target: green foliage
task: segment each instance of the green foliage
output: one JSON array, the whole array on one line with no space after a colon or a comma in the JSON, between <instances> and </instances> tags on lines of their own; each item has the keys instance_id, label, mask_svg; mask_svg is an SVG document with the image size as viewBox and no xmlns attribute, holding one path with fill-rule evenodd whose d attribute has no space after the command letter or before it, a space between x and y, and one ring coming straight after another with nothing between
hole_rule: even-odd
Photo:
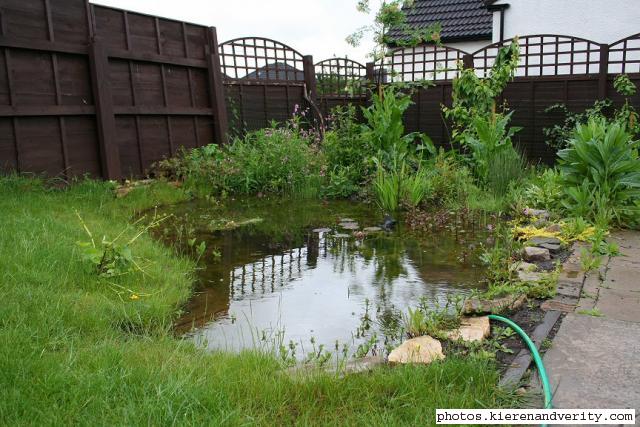
<instances>
[{"instance_id":1,"label":"green foliage","mask_svg":"<svg viewBox=\"0 0 640 427\"><path fill-rule=\"evenodd\" d=\"M441 25L437 22L426 27L416 28L407 23L406 10L414 6L414 0L386 0L381 2L380 6L375 16L374 23L360 28L347 37L346 42L353 46L358 46L366 34L372 34L374 47L370 55L374 63L386 58L390 43L397 46L409 47L431 42L439 43L440 39ZM371 9L369 0L357 0L357 11L369 14ZM402 31L403 37L392 38L388 35L391 29Z\"/></svg>"},{"instance_id":2,"label":"green foliage","mask_svg":"<svg viewBox=\"0 0 640 427\"><path fill-rule=\"evenodd\" d=\"M492 246L486 246L481 254L480 259L487 268L487 272L486 277L490 283L510 282L513 273L512 268L513 262L521 246L517 241L515 237L514 230L510 227L500 224L494 230L494 242Z\"/></svg>"},{"instance_id":3,"label":"green foliage","mask_svg":"<svg viewBox=\"0 0 640 427\"><path fill-rule=\"evenodd\" d=\"M460 69L458 77L453 81L452 107L443 106L444 115L453 125L451 139L470 152L472 168L480 184L490 190L495 195L505 194L511 182L520 178L525 174L526 166L524 159L513 147L512 138L519 128L509 126L512 113L497 114L495 101L514 74L518 64L519 50L517 38L511 44L500 49L490 72L486 78L479 77L474 69Z\"/></svg>"},{"instance_id":4,"label":"green foliage","mask_svg":"<svg viewBox=\"0 0 640 427\"><path fill-rule=\"evenodd\" d=\"M608 122L603 119L590 119L587 125L578 124L568 147L558 153L566 197L563 203L568 211L593 221L605 222L612 221L617 225L634 225L640 221L640 211L638 203L640 195L640 163L637 150L638 142L633 140L622 124Z\"/></svg>"},{"instance_id":5,"label":"green foliage","mask_svg":"<svg viewBox=\"0 0 640 427\"><path fill-rule=\"evenodd\" d=\"M372 95L372 104L368 107L363 109L363 115L366 121L362 129L362 136L369 146L370 153L378 157L385 167L389 167L396 156L402 156L414 151L414 142L422 136L418 133L405 134L403 115L412 103L411 97L392 86L386 86L381 93ZM432 145L427 137L423 137L423 143L431 149Z\"/></svg>"},{"instance_id":6,"label":"green foliage","mask_svg":"<svg viewBox=\"0 0 640 427\"><path fill-rule=\"evenodd\" d=\"M393 213L397 211L399 207L402 194L402 188L403 182L406 172L406 164L403 162L402 166L398 169L387 171L380 163L373 183L374 193L376 197L376 201L381 210L387 213Z\"/></svg>"},{"instance_id":7,"label":"green foliage","mask_svg":"<svg viewBox=\"0 0 640 427\"><path fill-rule=\"evenodd\" d=\"M593 105L582 112L578 113L571 112L567 109L566 105L561 103L552 105L545 109L545 113L552 114L561 114L564 118L562 124L556 124L550 127L543 128L543 132L546 144L557 150L565 148L572 136L577 124L582 123L586 123L589 119L598 117L602 118L606 117L607 113L612 108L612 102L609 100L598 100Z\"/></svg>"},{"instance_id":8,"label":"green foliage","mask_svg":"<svg viewBox=\"0 0 640 427\"><path fill-rule=\"evenodd\" d=\"M452 140L459 142L464 140L467 129L472 126L475 119L479 117L487 120L494 115L496 111L495 100L504 89L508 81L512 79L518 64L519 52L519 46L516 38L510 45L500 48L497 57L489 74L486 78L479 77L474 69L459 69L459 75L453 80L452 107L443 106L444 116L453 123Z\"/></svg>"},{"instance_id":9,"label":"green foliage","mask_svg":"<svg viewBox=\"0 0 640 427\"><path fill-rule=\"evenodd\" d=\"M460 326L460 319L462 315L463 303L463 298L460 296L448 296L444 305L436 301L433 307L429 305L429 301L425 298L421 298L419 303L416 309L409 308L407 314L404 318L404 329L409 337L428 335L435 337L445 337L447 332L452 330Z\"/></svg>"},{"instance_id":10,"label":"green foliage","mask_svg":"<svg viewBox=\"0 0 640 427\"><path fill-rule=\"evenodd\" d=\"M473 183L473 177L468 169L453 152L450 153L440 152L429 165L428 185L429 191L426 195L426 200L431 203L439 206L448 207L460 207L464 206L470 194L475 191L475 187Z\"/></svg>"},{"instance_id":11,"label":"green foliage","mask_svg":"<svg viewBox=\"0 0 640 427\"><path fill-rule=\"evenodd\" d=\"M488 158L488 163L490 172L486 179L486 188L491 191L494 195L505 195L514 182L521 180L527 173L528 165L525 158L515 149L507 149L498 150Z\"/></svg>"},{"instance_id":12,"label":"green foliage","mask_svg":"<svg viewBox=\"0 0 640 427\"><path fill-rule=\"evenodd\" d=\"M525 292L529 298L544 299L552 298L556 295L559 273L559 267L553 271L546 274L540 281L528 283L525 286Z\"/></svg>"},{"instance_id":13,"label":"green foliage","mask_svg":"<svg viewBox=\"0 0 640 427\"><path fill-rule=\"evenodd\" d=\"M632 135L636 138L640 136L640 130L635 109L630 105L628 97L635 95L637 88L627 75L622 74L617 76L614 80L614 88L618 94L625 96L625 103L620 109L613 109L613 104L611 100L597 100L593 105L582 112L570 112L564 104L555 104L549 107L544 111L547 113L558 113L562 114L564 118L562 123L549 127L543 129L547 144L553 148L558 149L565 149L570 140L578 124L586 124L590 119L599 120L606 120L618 123L625 126Z\"/></svg>"},{"instance_id":14,"label":"green foliage","mask_svg":"<svg viewBox=\"0 0 640 427\"><path fill-rule=\"evenodd\" d=\"M322 372L296 379L282 373L282 364L270 355L247 351L240 354L203 351L187 340L176 339L170 324L192 293L194 263L143 234L132 245L133 253L150 261L144 273L137 272L107 279L125 288L137 291L126 298L104 285L104 280L77 260L78 253L71 251L76 241L85 238L74 211L79 211L89 228L113 237L122 231L132 217L157 205L187 200L187 193L163 183L137 188L123 198L114 199L112 183L83 181L61 190L48 188L36 179L1 177L0 182L0 209L4 215L0 225L0 289L4 301L0 306L0 424L5 425L239 425L244 424L399 425L415 420L434 425L436 408L494 408L514 405L514 401L496 387L500 374L495 364L485 360L451 357L428 366L405 366L392 369L378 368L364 375L339 376ZM380 405L389 400L390 392L402 398L403 405ZM130 229L124 241L136 235ZM446 383L447 393L439 392Z\"/></svg>"},{"instance_id":15,"label":"green foliage","mask_svg":"<svg viewBox=\"0 0 640 427\"><path fill-rule=\"evenodd\" d=\"M414 173L404 178L403 184L404 188L402 192L403 196L403 202L411 208L417 208L421 203L430 193L430 182L428 173L424 168L420 168Z\"/></svg>"},{"instance_id":16,"label":"green foliage","mask_svg":"<svg viewBox=\"0 0 640 427\"><path fill-rule=\"evenodd\" d=\"M525 187L525 193L526 207L546 210L550 212L558 211L561 204L562 193L563 195L561 176L558 170L554 168L550 168L539 174Z\"/></svg>"},{"instance_id":17,"label":"green foliage","mask_svg":"<svg viewBox=\"0 0 640 427\"><path fill-rule=\"evenodd\" d=\"M404 158L400 159L390 170L385 169L378 159L374 157L374 160L378 166L376 175L373 182L373 187L377 202L382 211L388 213L392 213L397 211L401 204L411 208L417 208L430 192L430 184L428 172L424 169L420 168L416 171L411 170Z\"/></svg>"},{"instance_id":18,"label":"green foliage","mask_svg":"<svg viewBox=\"0 0 640 427\"><path fill-rule=\"evenodd\" d=\"M83 260L90 263L97 274L103 277L112 277L124 275L132 272L136 270L143 272L143 270L139 264L134 258L132 250L132 244L140 237L151 229L156 227L168 217L155 218L149 223L138 228L133 236L125 240L126 233L132 228L141 223L144 217L139 220L131 226L127 226L121 231L117 235L114 239L110 240L104 235L101 239L97 241L78 211L75 211L82 227L89 239L88 241L77 241L76 244L79 252Z\"/></svg>"},{"instance_id":19,"label":"green foliage","mask_svg":"<svg viewBox=\"0 0 640 427\"><path fill-rule=\"evenodd\" d=\"M362 125L357 122L355 106L335 107L328 120L329 129L325 134L321 147L326 159L328 180L327 184L323 190L323 195L330 197L347 197L359 191L360 186L368 180L373 173L373 164L370 160L371 150L362 132Z\"/></svg>"},{"instance_id":20,"label":"green foliage","mask_svg":"<svg viewBox=\"0 0 640 427\"><path fill-rule=\"evenodd\" d=\"M614 89L620 94L626 96L632 96L636 94L637 90L636 86L625 73L617 76L614 80Z\"/></svg>"},{"instance_id":21,"label":"green foliage","mask_svg":"<svg viewBox=\"0 0 640 427\"><path fill-rule=\"evenodd\" d=\"M586 315L594 317L604 317L604 314L597 308L591 308L593 309L585 309L579 310L578 309L577 314Z\"/></svg>"},{"instance_id":22,"label":"green foliage","mask_svg":"<svg viewBox=\"0 0 640 427\"><path fill-rule=\"evenodd\" d=\"M489 186L494 192L505 192L510 181L521 177L524 173L524 161L519 153L513 147L511 138L520 128L508 126L512 113L505 115L488 116L478 115L472 119L470 126L465 134L464 144L470 149L475 173L482 183ZM505 168L497 174L496 167Z\"/></svg>"},{"instance_id":23,"label":"green foliage","mask_svg":"<svg viewBox=\"0 0 640 427\"><path fill-rule=\"evenodd\" d=\"M176 159L160 162L160 168L185 181L185 187L191 189L197 194L254 194L260 192L265 193L311 195L317 194L322 180L321 174L324 166L324 158L315 143L314 136L301 129L297 123L291 122L280 128L273 127L249 133L243 138L238 138L228 145L220 146L214 144L188 151L183 151Z\"/></svg>"},{"instance_id":24,"label":"green foliage","mask_svg":"<svg viewBox=\"0 0 640 427\"><path fill-rule=\"evenodd\" d=\"M572 241L578 239L582 235L588 233L592 225L582 217L576 215L567 220L563 225L562 229L563 235L567 240Z\"/></svg>"}]
</instances>

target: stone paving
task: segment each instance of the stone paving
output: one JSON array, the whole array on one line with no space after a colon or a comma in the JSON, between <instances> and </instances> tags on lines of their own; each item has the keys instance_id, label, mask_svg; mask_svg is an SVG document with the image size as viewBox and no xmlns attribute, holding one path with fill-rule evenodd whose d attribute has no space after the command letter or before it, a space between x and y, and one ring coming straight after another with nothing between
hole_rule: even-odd
<instances>
[{"instance_id":1,"label":"stone paving","mask_svg":"<svg viewBox=\"0 0 640 427\"><path fill-rule=\"evenodd\" d=\"M621 255L609 259L606 266L586 276L582 282L580 297L574 311L567 314L544 359L554 393L554 408L627 408L640 409L640 232L622 231L613 233L610 239L620 246Z\"/></svg>"}]
</instances>

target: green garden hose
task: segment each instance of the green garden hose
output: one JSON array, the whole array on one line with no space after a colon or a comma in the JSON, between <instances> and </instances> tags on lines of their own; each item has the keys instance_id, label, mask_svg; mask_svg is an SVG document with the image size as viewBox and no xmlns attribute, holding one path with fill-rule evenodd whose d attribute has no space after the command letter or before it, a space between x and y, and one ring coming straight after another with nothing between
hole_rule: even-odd
<instances>
[{"instance_id":1,"label":"green garden hose","mask_svg":"<svg viewBox=\"0 0 640 427\"><path fill-rule=\"evenodd\" d=\"M534 343L529 337L516 323L509 319L498 315L488 315L489 319L503 322L513 329L522 339L526 344L533 356L542 384L544 395L544 409L552 409L552 394L548 376L541 357Z\"/></svg>"}]
</instances>

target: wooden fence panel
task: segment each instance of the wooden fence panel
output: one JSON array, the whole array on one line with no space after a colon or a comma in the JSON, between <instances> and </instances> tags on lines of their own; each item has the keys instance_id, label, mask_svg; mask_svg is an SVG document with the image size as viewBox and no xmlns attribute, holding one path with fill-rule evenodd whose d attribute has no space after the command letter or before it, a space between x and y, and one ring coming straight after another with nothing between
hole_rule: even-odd
<instances>
[{"instance_id":1,"label":"wooden fence panel","mask_svg":"<svg viewBox=\"0 0 640 427\"><path fill-rule=\"evenodd\" d=\"M249 131L269 127L273 121L282 122L290 118L297 104L301 109L308 105L309 96L313 96L315 84L311 58L304 56L293 48L274 40L257 37L246 37L227 41L219 45L221 67L225 82L225 100L233 136L239 136Z\"/></svg>"},{"instance_id":2,"label":"wooden fence panel","mask_svg":"<svg viewBox=\"0 0 640 427\"><path fill-rule=\"evenodd\" d=\"M43 173L68 177L87 174L112 179L143 175L152 163L175 153L181 146L193 147L223 140L226 110L213 103L216 84L222 89L214 29L192 24L91 4L84 0L3 0L0 7L0 125L3 132L0 142L0 168L7 171Z\"/></svg>"},{"instance_id":3,"label":"wooden fence panel","mask_svg":"<svg viewBox=\"0 0 640 427\"><path fill-rule=\"evenodd\" d=\"M438 146L449 147L449 130L442 117L441 105L451 105L451 81L458 73L457 63L476 67L477 74L486 76L502 43L496 43L472 54L446 47L424 46L407 50L396 49L376 67L372 63L365 66L346 58L334 58L314 64L312 58L276 41L254 36L218 43L215 28L91 4L86 0L2 0L0 7L0 170L68 176L87 175L112 179L144 175L152 163L172 155L180 149L225 142L230 120L233 136L287 120L295 110L306 111L314 126L337 105L354 104L361 107L370 103L368 85L374 81L433 81L435 86L414 91L413 104L405 115L406 130L426 132ZM509 83L499 100L514 111L512 125L524 127L515 139L530 158L550 163L556 155L545 143L543 129L564 120L556 114L544 112L552 104L564 103L570 111L582 111L600 99L610 98L618 107L628 100L614 91L614 74L625 73L640 85L640 33L606 46L587 40L563 35L533 35L520 37L521 57L515 80ZM640 93L627 99L637 108L640 104Z\"/></svg>"}]
</instances>

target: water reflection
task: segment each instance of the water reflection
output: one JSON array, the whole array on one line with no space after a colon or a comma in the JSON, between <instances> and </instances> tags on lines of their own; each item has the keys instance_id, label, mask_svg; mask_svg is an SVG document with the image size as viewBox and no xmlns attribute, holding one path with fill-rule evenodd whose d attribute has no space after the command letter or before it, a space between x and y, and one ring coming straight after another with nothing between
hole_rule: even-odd
<instances>
[{"instance_id":1,"label":"water reflection","mask_svg":"<svg viewBox=\"0 0 640 427\"><path fill-rule=\"evenodd\" d=\"M179 333L187 333L208 347L235 350L256 345L264 337L278 336L286 342L293 341L304 347L313 336L316 342L332 347L336 341L354 346L366 338L354 334L368 305L373 328L369 333L382 334L398 321L398 314L424 297L433 302L444 303L449 294L470 292L483 276L474 246L487 237L481 225L466 219L455 232L445 231L416 235L400 228L392 233L376 233L360 238L335 236L346 232L338 226L341 218L353 218L361 228L379 224L382 220L375 208L360 203L246 199L219 206L197 202L170 208L177 219L162 235L169 243L177 239L176 227L191 227L198 242L205 240L208 249L203 258L204 266L199 274L200 285L177 326ZM249 221L247 225L229 230L217 230L224 221ZM329 227L332 231L312 232L317 227Z\"/></svg>"}]
</instances>

